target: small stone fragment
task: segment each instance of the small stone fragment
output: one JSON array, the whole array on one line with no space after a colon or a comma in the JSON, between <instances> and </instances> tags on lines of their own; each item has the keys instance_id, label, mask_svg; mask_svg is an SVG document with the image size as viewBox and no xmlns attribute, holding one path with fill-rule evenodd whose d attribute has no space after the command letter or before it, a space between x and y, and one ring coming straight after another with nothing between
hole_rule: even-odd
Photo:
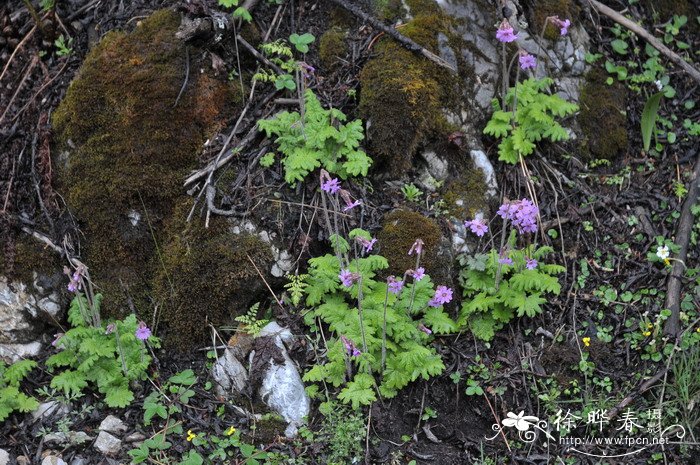
<instances>
[{"instance_id":1,"label":"small stone fragment","mask_svg":"<svg viewBox=\"0 0 700 465\"><path fill-rule=\"evenodd\" d=\"M122 420L112 415L109 415L100 423L99 428L100 431L104 431L116 434L120 434L126 431L127 427Z\"/></svg>"},{"instance_id":2,"label":"small stone fragment","mask_svg":"<svg viewBox=\"0 0 700 465\"><path fill-rule=\"evenodd\" d=\"M109 433L105 431L101 431L98 436L93 447L100 452L106 455L111 456L116 456L120 452L121 448L121 440L117 438Z\"/></svg>"}]
</instances>

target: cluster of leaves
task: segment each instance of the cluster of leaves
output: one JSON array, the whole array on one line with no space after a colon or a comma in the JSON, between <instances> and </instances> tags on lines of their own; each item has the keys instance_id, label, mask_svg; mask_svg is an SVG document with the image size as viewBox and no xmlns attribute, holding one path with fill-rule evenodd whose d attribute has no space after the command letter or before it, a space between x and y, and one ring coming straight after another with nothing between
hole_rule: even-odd
<instances>
[{"instance_id":1,"label":"cluster of leaves","mask_svg":"<svg viewBox=\"0 0 700 465\"><path fill-rule=\"evenodd\" d=\"M0 422L4 421L13 411L28 412L35 410L38 406L37 400L23 393L20 389L20 383L29 373L33 369L37 366L36 362L29 360L22 360L8 366L0 360Z\"/></svg>"},{"instance_id":2,"label":"cluster of leaves","mask_svg":"<svg viewBox=\"0 0 700 465\"><path fill-rule=\"evenodd\" d=\"M432 337L419 329L421 323L437 335L455 331L455 324L443 310L442 306L433 307L427 305L434 295L433 284L429 276L404 286L399 295L388 292L387 283L375 280L377 271L388 268L388 261L382 256L374 255L352 260L347 268L361 277L350 287L343 286L339 281L340 265L335 254L310 259L306 289L306 304L310 309L305 316L305 322L315 330L317 319L326 324L334 336L327 341L326 363L316 365L304 375L304 381L325 382L337 387L345 385L337 397L354 408L376 401L376 389L383 397L394 397L399 390L418 378L429 379L445 370L441 358L430 345ZM386 364L384 370L381 364L384 316L386 310ZM349 245L345 239L335 235L333 242L340 253L347 253ZM363 352L356 356L350 355L341 336L352 342ZM350 238L360 235L368 239L369 234L361 230L352 230ZM353 362L357 369L353 375L349 372ZM358 306L359 299L362 313L362 327ZM372 374L378 374L378 384Z\"/></svg>"},{"instance_id":3,"label":"cluster of leaves","mask_svg":"<svg viewBox=\"0 0 700 465\"><path fill-rule=\"evenodd\" d=\"M239 0L218 0L219 5L225 8L231 8L236 7L232 14L233 18L242 20L248 22L252 22L252 17L249 11L244 7L239 5Z\"/></svg>"},{"instance_id":4,"label":"cluster of leaves","mask_svg":"<svg viewBox=\"0 0 700 465\"><path fill-rule=\"evenodd\" d=\"M268 69L262 69L253 76L254 80L262 82L272 82L277 90L296 90L296 83L291 73L295 72L299 69L299 65L295 59L292 50L284 40L280 39L275 41L262 44L261 49L264 55L273 63L279 66L286 73L278 74Z\"/></svg>"},{"instance_id":5,"label":"cluster of leaves","mask_svg":"<svg viewBox=\"0 0 700 465\"><path fill-rule=\"evenodd\" d=\"M128 451L133 463L151 462L164 464L193 465L214 464L234 462L249 465L257 465L262 462L267 463L276 463L271 455L242 440L238 431L231 427L221 436L203 433L195 433L190 430L186 432L186 438L195 447L186 452L182 452L179 460L172 458L172 450L177 449L168 438L171 434L179 436L185 435L182 418L183 409L187 407L194 396L197 379L192 369L187 369L173 376L146 397L143 404L143 421L145 426L150 426L157 420L162 422L158 427L158 432L144 441L136 448ZM208 389L212 386L208 382L204 389Z\"/></svg>"},{"instance_id":6,"label":"cluster of leaves","mask_svg":"<svg viewBox=\"0 0 700 465\"><path fill-rule=\"evenodd\" d=\"M51 380L51 387L63 391L67 397L79 396L89 383L94 384L99 392L105 395L105 401L109 407L125 407L133 401L134 397L129 382L146 379L146 371L151 361L143 342L137 339L135 334L138 327L138 321L133 314L120 321L113 322L108 332L104 326L89 326L81 309L88 308L88 300L79 293L73 300L68 312L68 320L73 327L57 340L55 344L62 351L47 358L46 365L51 368L63 367L67 368ZM95 297L94 308L98 313L102 296L98 293ZM149 342L155 347L159 347L159 340L151 335Z\"/></svg>"},{"instance_id":7,"label":"cluster of leaves","mask_svg":"<svg viewBox=\"0 0 700 465\"><path fill-rule=\"evenodd\" d=\"M555 275L566 270L560 265L540 263L542 258L553 251L552 247L544 246L535 249L532 245L523 250L511 249L509 256L513 261L512 265L500 264L498 251L492 249L489 254L478 254L474 256L464 256L460 258L463 268L460 274L460 280L463 290L464 299L460 314L460 324L466 324L477 338L487 341L491 340L496 332L515 317L527 316L532 317L542 312L541 305L547 301L542 295L560 293L561 287ZM540 262L535 269L526 269L526 258L533 258ZM509 243L515 243L515 231L513 231Z\"/></svg>"},{"instance_id":8,"label":"cluster of leaves","mask_svg":"<svg viewBox=\"0 0 700 465\"><path fill-rule=\"evenodd\" d=\"M282 161L285 171L285 180L290 184L294 184L298 181L303 181L310 172L320 167L345 179L349 176L366 176L372 161L365 152L359 149L360 141L365 137L361 120L354 120L346 124L341 123L347 119L345 114L337 109L324 109L316 96L310 89L305 92L305 109L303 117L297 112L282 112L270 119L258 121L258 125L269 137L276 136L275 141L283 155Z\"/></svg>"},{"instance_id":9,"label":"cluster of leaves","mask_svg":"<svg viewBox=\"0 0 700 465\"><path fill-rule=\"evenodd\" d=\"M251 306L247 313L243 315L236 317L235 320L243 325L245 332L253 336L257 336L263 328L263 327L269 323L269 320L265 319L258 319L258 311L260 303L258 302Z\"/></svg>"},{"instance_id":10,"label":"cluster of leaves","mask_svg":"<svg viewBox=\"0 0 700 465\"><path fill-rule=\"evenodd\" d=\"M197 379L192 370L187 369L169 378L162 387L153 391L143 400L143 420L145 426L150 426L156 416L166 422L163 428L154 436L146 440L138 447L128 452L132 459L133 463L141 463L149 459L162 461L167 458L167 451L173 444L166 439L169 433L180 435L184 434L181 422L175 420L171 417L182 412L182 408L187 405L196 392L192 388ZM195 458L190 459L186 456L181 465L201 465L202 461L197 462Z\"/></svg>"},{"instance_id":11,"label":"cluster of leaves","mask_svg":"<svg viewBox=\"0 0 700 465\"><path fill-rule=\"evenodd\" d=\"M517 163L520 157L532 154L536 147L535 143L545 139L555 142L568 139L568 135L566 131L559 123L556 118L562 118L572 114L579 109L576 104L567 102L555 94L546 93L554 81L549 78L537 79L531 78L517 84L515 88L510 88L506 95L506 109L501 109L499 101L493 100L494 112L483 133L502 139L499 145L499 160L513 164ZM515 109L509 112L509 108Z\"/></svg>"}]
</instances>

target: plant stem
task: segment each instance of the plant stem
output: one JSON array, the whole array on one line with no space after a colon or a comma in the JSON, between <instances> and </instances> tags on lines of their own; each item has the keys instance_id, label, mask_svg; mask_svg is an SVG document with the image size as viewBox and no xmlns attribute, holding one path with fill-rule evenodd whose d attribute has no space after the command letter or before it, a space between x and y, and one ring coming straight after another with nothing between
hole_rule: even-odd
<instances>
[{"instance_id":1,"label":"plant stem","mask_svg":"<svg viewBox=\"0 0 700 465\"><path fill-rule=\"evenodd\" d=\"M122 346L119 333L118 325L116 322L114 325L115 330L115 334L117 345L117 346L120 356L122 367L123 373L126 378L127 375L127 367L124 355L123 347Z\"/></svg>"},{"instance_id":2,"label":"plant stem","mask_svg":"<svg viewBox=\"0 0 700 465\"><path fill-rule=\"evenodd\" d=\"M388 283L385 294L383 317L382 340L382 346L381 363L382 371L386 370L385 369L386 353L386 322L387 308L388 302L389 288Z\"/></svg>"}]
</instances>

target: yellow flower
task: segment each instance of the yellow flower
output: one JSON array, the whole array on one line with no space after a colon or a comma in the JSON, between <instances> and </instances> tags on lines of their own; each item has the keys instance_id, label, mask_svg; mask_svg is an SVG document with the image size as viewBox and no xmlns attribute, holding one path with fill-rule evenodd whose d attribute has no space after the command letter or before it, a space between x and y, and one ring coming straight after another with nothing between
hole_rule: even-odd
<instances>
[{"instance_id":1,"label":"yellow flower","mask_svg":"<svg viewBox=\"0 0 700 465\"><path fill-rule=\"evenodd\" d=\"M236 429L232 426L224 433L228 436L230 436L235 433Z\"/></svg>"},{"instance_id":2,"label":"yellow flower","mask_svg":"<svg viewBox=\"0 0 700 465\"><path fill-rule=\"evenodd\" d=\"M591 346L590 345L591 338L589 337L583 337L582 340L583 344L587 347Z\"/></svg>"},{"instance_id":3,"label":"yellow flower","mask_svg":"<svg viewBox=\"0 0 700 465\"><path fill-rule=\"evenodd\" d=\"M186 440L189 442L196 438L196 434L193 433L192 430L188 430L187 432L187 436Z\"/></svg>"},{"instance_id":4,"label":"yellow flower","mask_svg":"<svg viewBox=\"0 0 700 465\"><path fill-rule=\"evenodd\" d=\"M647 323L647 328L651 329L651 327L652 329L654 325L651 323Z\"/></svg>"},{"instance_id":5,"label":"yellow flower","mask_svg":"<svg viewBox=\"0 0 700 465\"><path fill-rule=\"evenodd\" d=\"M696 332L700 333L700 328L699 326L696 330Z\"/></svg>"},{"instance_id":6,"label":"yellow flower","mask_svg":"<svg viewBox=\"0 0 700 465\"><path fill-rule=\"evenodd\" d=\"M649 331L645 331L641 334L643 334L643 336L647 337L651 335L651 332Z\"/></svg>"}]
</instances>

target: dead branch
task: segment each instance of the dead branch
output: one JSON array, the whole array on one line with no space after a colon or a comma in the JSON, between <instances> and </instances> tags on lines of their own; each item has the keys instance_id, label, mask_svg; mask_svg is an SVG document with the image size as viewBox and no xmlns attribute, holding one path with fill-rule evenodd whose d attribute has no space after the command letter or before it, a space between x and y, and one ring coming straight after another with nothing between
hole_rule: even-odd
<instances>
[{"instance_id":1,"label":"dead branch","mask_svg":"<svg viewBox=\"0 0 700 465\"><path fill-rule=\"evenodd\" d=\"M399 32L395 29L386 25L380 21L361 10L360 8L346 0L330 0L334 3L340 6L369 24L374 28L380 30L389 35L411 51L422 55L440 66L448 69L454 73L457 73L457 69L452 65L446 61Z\"/></svg>"},{"instance_id":2,"label":"dead branch","mask_svg":"<svg viewBox=\"0 0 700 465\"><path fill-rule=\"evenodd\" d=\"M684 70L696 81L700 84L700 72L667 47L660 41L642 27L635 23L618 12L600 3L596 0L588 0L589 3L599 12L638 35Z\"/></svg>"},{"instance_id":3,"label":"dead branch","mask_svg":"<svg viewBox=\"0 0 700 465\"><path fill-rule=\"evenodd\" d=\"M675 243L681 247L677 257L673 262L672 269L667 279L667 290L666 294L665 307L671 311L671 315L664 325L664 333L673 337L677 337L680 333L680 305L682 285L682 278L686 267L685 262L687 255L690 238L694 223L694 216L691 210L693 205L697 203L700 198L700 156L698 154L686 199L684 203L675 237Z\"/></svg>"}]
</instances>

